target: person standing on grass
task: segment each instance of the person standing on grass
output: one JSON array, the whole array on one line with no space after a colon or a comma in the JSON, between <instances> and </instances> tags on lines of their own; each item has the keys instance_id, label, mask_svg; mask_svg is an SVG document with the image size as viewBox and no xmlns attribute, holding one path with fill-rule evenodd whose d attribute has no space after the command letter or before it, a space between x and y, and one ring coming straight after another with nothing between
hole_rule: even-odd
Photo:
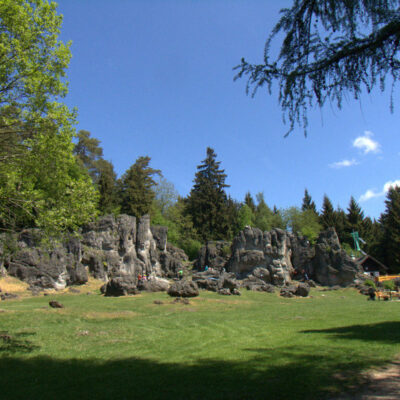
<instances>
[{"instance_id":1,"label":"person standing on grass","mask_svg":"<svg viewBox=\"0 0 400 400\"><path fill-rule=\"evenodd\" d=\"M183 276L183 270L182 269L178 271L179 280L182 280Z\"/></svg>"}]
</instances>

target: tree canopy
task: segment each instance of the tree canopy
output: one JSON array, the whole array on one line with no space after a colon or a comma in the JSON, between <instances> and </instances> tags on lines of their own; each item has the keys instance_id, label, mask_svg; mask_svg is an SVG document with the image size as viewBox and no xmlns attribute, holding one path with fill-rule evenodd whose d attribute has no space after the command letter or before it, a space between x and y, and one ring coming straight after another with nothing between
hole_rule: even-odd
<instances>
[{"instance_id":1,"label":"tree canopy","mask_svg":"<svg viewBox=\"0 0 400 400\"><path fill-rule=\"evenodd\" d=\"M13 230L24 227L36 226L52 233L73 229L96 215L97 194L87 173L79 168L73 153L72 139L74 135L75 114L59 101L67 92L67 83L64 78L71 55L69 45L58 40L62 19L56 12L56 4L41 0L2 0L0 6L0 228L7 230Z\"/></svg>"},{"instance_id":2,"label":"tree canopy","mask_svg":"<svg viewBox=\"0 0 400 400\"><path fill-rule=\"evenodd\" d=\"M341 109L343 97L349 92L357 100L364 89L369 93L377 84L383 91L388 77L393 87L400 77L399 43L400 39L400 9L398 0L294 0L292 7L281 10L282 16L273 29L265 44L263 64L252 64L242 58L241 63L234 68L238 71L235 79L247 76L247 93L254 95L260 87L266 86L270 94L275 81L279 86L279 103L283 111L284 121L289 120L289 134L297 123L303 126L305 135L307 131L307 108L315 103L321 108L327 100L335 103ZM283 36L280 52L275 59L271 59L271 46L273 39Z\"/></svg>"}]
</instances>

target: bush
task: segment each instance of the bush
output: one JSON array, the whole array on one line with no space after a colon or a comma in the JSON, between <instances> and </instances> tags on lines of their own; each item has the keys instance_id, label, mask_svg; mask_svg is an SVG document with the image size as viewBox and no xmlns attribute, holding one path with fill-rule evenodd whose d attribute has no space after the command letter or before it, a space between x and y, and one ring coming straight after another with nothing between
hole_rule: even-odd
<instances>
[{"instance_id":1,"label":"bush","mask_svg":"<svg viewBox=\"0 0 400 400\"><path fill-rule=\"evenodd\" d=\"M180 243L180 246L185 252L188 256L191 261L196 259L202 246L202 243L196 240L192 239L189 239L185 241Z\"/></svg>"},{"instance_id":2,"label":"bush","mask_svg":"<svg viewBox=\"0 0 400 400\"><path fill-rule=\"evenodd\" d=\"M365 286L371 287L375 289L376 289L376 286L374 281L370 280L366 280L364 283Z\"/></svg>"},{"instance_id":3,"label":"bush","mask_svg":"<svg viewBox=\"0 0 400 400\"><path fill-rule=\"evenodd\" d=\"M226 245L222 247L221 251L223 255L225 258L230 257L231 253L231 247L228 245Z\"/></svg>"},{"instance_id":4,"label":"bush","mask_svg":"<svg viewBox=\"0 0 400 400\"><path fill-rule=\"evenodd\" d=\"M383 283L383 287L387 290L394 291L395 289L395 284L394 280L387 280L389 281L384 281Z\"/></svg>"}]
</instances>

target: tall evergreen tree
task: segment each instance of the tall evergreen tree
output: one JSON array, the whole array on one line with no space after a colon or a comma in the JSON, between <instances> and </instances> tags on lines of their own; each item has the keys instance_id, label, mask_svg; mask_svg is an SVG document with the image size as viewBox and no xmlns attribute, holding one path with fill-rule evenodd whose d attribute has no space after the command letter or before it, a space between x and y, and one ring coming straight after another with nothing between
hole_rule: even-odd
<instances>
[{"instance_id":1,"label":"tall evergreen tree","mask_svg":"<svg viewBox=\"0 0 400 400\"><path fill-rule=\"evenodd\" d=\"M335 227L336 223L335 213L334 208L329 197L325 194L323 198L322 210L321 211L320 218L320 222L323 228L326 229L330 227Z\"/></svg>"},{"instance_id":2,"label":"tall evergreen tree","mask_svg":"<svg viewBox=\"0 0 400 400\"><path fill-rule=\"evenodd\" d=\"M389 189L385 203L386 204L386 208L381 218L383 229L383 241L382 246L384 250L385 264L392 270L396 272L400 272L400 187L397 187Z\"/></svg>"},{"instance_id":3,"label":"tall evergreen tree","mask_svg":"<svg viewBox=\"0 0 400 400\"><path fill-rule=\"evenodd\" d=\"M100 173L99 168L98 161L102 159L103 154L103 150L98 139L91 137L91 132L84 130L80 130L77 134L78 141L74 147L74 153L82 166L88 170L89 174L92 178L93 182L97 183Z\"/></svg>"},{"instance_id":4,"label":"tall evergreen tree","mask_svg":"<svg viewBox=\"0 0 400 400\"><path fill-rule=\"evenodd\" d=\"M261 192L256 195L257 201L257 205L255 215L255 226L264 231L268 231L272 229L273 225L273 213L266 203L264 198L264 194Z\"/></svg>"},{"instance_id":5,"label":"tall evergreen tree","mask_svg":"<svg viewBox=\"0 0 400 400\"><path fill-rule=\"evenodd\" d=\"M225 184L226 175L223 169L220 169L220 162L216 161L217 156L213 149L209 147L207 149L207 156L197 168L194 181L194 185L186 201L186 211L191 217L195 228L203 240L218 239L223 239L227 238L228 227L227 204L227 196L224 189L229 186Z\"/></svg>"},{"instance_id":6,"label":"tall evergreen tree","mask_svg":"<svg viewBox=\"0 0 400 400\"><path fill-rule=\"evenodd\" d=\"M161 176L161 171L154 169L149 166L150 161L150 157L146 156L144 157L139 157L136 161L124 174L119 181L119 189L121 201L121 212L138 217L139 217L150 212L155 193L152 189L156 183L153 178L154 174Z\"/></svg>"},{"instance_id":7,"label":"tall evergreen tree","mask_svg":"<svg viewBox=\"0 0 400 400\"><path fill-rule=\"evenodd\" d=\"M117 213L119 208L117 196L117 185L116 174L112 163L103 159L99 159L97 163L97 168L99 172L97 186L99 193L99 210L102 215L113 213Z\"/></svg>"},{"instance_id":8,"label":"tall evergreen tree","mask_svg":"<svg viewBox=\"0 0 400 400\"><path fill-rule=\"evenodd\" d=\"M307 189L305 189L303 201L302 206L302 211L310 210L316 213L317 215L317 211L315 202L314 202L309 194Z\"/></svg>"},{"instance_id":9,"label":"tall evergreen tree","mask_svg":"<svg viewBox=\"0 0 400 400\"><path fill-rule=\"evenodd\" d=\"M253 214L256 212L256 206L253 198L250 192L247 192L245 196L244 203L249 207Z\"/></svg>"}]
</instances>

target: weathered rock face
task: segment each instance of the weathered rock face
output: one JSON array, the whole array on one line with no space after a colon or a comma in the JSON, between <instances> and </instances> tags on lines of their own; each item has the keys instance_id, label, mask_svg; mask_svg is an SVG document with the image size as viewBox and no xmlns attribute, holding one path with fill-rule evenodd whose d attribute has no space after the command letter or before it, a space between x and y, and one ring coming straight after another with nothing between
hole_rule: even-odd
<instances>
[{"instance_id":1,"label":"weathered rock face","mask_svg":"<svg viewBox=\"0 0 400 400\"><path fill-rule=\"evenodd\" d=\"M171 285L169 289L168 290L168 294L172 297L195 297L199 295L199 293L198 288L196 283L192 281L182 280L184 281L178 281Z\"/></svg>"},{"instance_id":2,"label":"weathered rock face","mask_svg":"<svg viewBox=\"0 0 400 400\"><path fill-rule=\"evenodd\" d=\"M87 225L82 230L80 239L73 238L49 251L42 248L36 238L33 231L24 232L17 239L17 245L18 251L6 260L4 264L8 274L15 276L29 283L34 287L63 289L67 285L87 283L89 273L98 279L107 281L115 277L130 277L137 283L138 274L150 276L175 276L187 258L182 250L167 245L167 227L156 227L150 228L150 220L148 216L144 216L137 221L136 217L125 215L121 215L117 217L106 216L95 222Z\"/></svg>"},{"instance_id":3,"label":"weathered rock face","mask_svg":"<svg viewBox=\"0 0 400 400\"><path fill-rule=\"evenodd\" d=\"M291 261L291 256L290 237L288 233L280 229L274 229L269 232L263 232L257 228L246 227L234 240L232 246L232 255L227 264L227 270L243 277L254 271L258 271L258 273L266 283L271 283L275 285L281 285L286 282L290 282L293 269Z\"/></svg>"},{"instance_id":4,"label":"weathered rock face","mask_svg":"<svg viewBox=\"0 0 400 400\"><path fill-rule=\"evenodd\" d=\"M274 229L269 232L263 232L256 228L246 227L234 240L232 246L232 255L226 266L227 270L233 272L240 278L244 278L243 286L258 289L267 283L280 286L291 282L292 278L299 277L304 278L303 272L322 285L333 286L337 285L346 286L354 282L361 270L359 264L352 260L341 247L336 233L333 228L321 232L316 245L312 247L306 238L278 229Z\"/></svg>"},{"instance_id":5,"label":"weathered rock face","mask_svg":"<svg viewBox=\"0 0 400 400\"><path fill-rule=\"evenodd\" d=\"M88 278L87 272L80 262L80 246L76 239L72 239L63 246L57 246L50 251L37 247L30 247L37 245L37 236L35 231L25 231L18 236L16 245L18 250L6 260L4 264L8 274L16 277L28 283L33 287L63 289L68 284L82 284L87 282Z\"/></svg>"},{"instance_id":6,"label":"weathered rock face","mask_svg":"<svg viewBox=\"0 0 400 400\"><path fill-rule=\"evenodd\" d=\"M231 243L224 241L208 241L205 246L202 247L199 252L199 255L194 265L197 270L203 270L207 266L214 269L221 270L224 268L230 256L230 251Z\"/></svg>"},{"instance_id":7,"label":"weathered rock face","mask_svg":"<svg viewBox=\"0 0 400 400\"><path fill-rule=\"evenodd\" d=\"M362 270L359 264L353 260L351 258L345 251L341 249L340 243L334 228L329 228L329 229L321 233L317 241L315 248L315 256L312 261L313 273L316 281L323 285L332 286L346 286L353 283Z\"/></svg>"}]
</instances>

